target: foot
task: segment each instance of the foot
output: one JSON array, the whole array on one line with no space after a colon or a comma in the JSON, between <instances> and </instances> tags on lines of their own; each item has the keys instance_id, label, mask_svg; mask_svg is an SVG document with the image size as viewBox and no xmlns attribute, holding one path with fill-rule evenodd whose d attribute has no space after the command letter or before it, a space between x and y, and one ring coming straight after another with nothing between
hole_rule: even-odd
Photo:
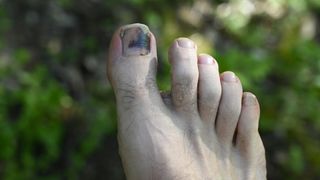
<instances>
[{"instance_id":1,"label":"foot","mask_svg":"<svg viewBox=\"0 0 320 180\"><path fill-rule=\"evenodd\" d=\"M136 180L153 179L194 179L198 180L211 179L223 180L250 179L266 179L266 167L264 147L258 132L259 110L259 105L255 96L248 92L243 93L241 83L235 74L231 72L225 72L219 75L218 64L211 56L204 54L198 56L196 44L187 38L178 38L172 45L169 52L169 59L172 66L172 86L171 93L160 94L156 82L156 68L157 64L156 43L154 36L144 24L132 24L120 28L114 35L110 47L107 69L109 79L115 91L118 115L118 138L121 158L127 178Z\"/></svg>"}]
</instances>

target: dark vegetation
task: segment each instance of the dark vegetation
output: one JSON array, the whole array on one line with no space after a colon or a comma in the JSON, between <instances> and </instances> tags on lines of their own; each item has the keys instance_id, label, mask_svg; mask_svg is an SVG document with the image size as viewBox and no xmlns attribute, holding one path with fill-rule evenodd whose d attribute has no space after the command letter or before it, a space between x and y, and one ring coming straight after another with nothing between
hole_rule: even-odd
<instances>
[{"instance_id":1,"label":"dark vegetation","mask_svg":"<svg viewBox=\"0 0 320 180\"><path fill-rule=\"evenodd\" d=\"M221 71L234 70L241 79L245 89L255 93L260 101L262 110L260 126L260 131L267 150L268 172L269 179L320 179L320 43L320 0L243 0L217 1L148 0L0 0L0 179L124 179L120 161L117 151L115 102L112 90L106 79L105 64L108 44L113 31L120 25L128 23L139 22L146 23L158 38L159 64L158 84L164 91L169 89L169 66L167 60L167 50L171 42L179 36L189 37L199 44L199 51L213 54L219 62Z\"/></svg>"}]
</instances>

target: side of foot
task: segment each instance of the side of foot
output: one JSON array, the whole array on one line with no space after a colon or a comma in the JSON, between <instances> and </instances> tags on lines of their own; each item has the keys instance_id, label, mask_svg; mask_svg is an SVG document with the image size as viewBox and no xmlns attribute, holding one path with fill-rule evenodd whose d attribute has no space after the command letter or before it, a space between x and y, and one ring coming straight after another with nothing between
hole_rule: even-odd
<instances>
[{"instance_id":1,"label":"side of foot","mask_svg":"<svg viewBox=\"0 0 320 180\"><path fill-rule=\"evenodd\" d=\"M118 138L121 157L127 179L233 179L266 179L266 167L264 147L258 132L259 106L257 99L252 93L243 93L241 83L233 72L226 72L219 74L217 61L209 55L205 54L198 55L196 44L187 38L180 38L174 41L169 51L169 58L172 69L171 93L161 95L156 84L156 75L157 59L155 38L146 25L139 24L134 24L120 27L115 33L111 42L107 64L108 77L113 87L116 96L118 117Z\"/></svg>"}]
</instances>

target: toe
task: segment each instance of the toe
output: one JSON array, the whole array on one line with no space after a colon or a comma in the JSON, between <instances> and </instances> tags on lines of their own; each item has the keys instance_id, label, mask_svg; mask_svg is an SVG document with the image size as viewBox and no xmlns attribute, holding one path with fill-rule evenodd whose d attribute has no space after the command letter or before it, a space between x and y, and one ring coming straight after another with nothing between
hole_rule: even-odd
<instances>
[{"instance_id":1,"label":"toe","mask_svg":"<svg viewBox=\"0 0 320 180\"><path fill-rule=\"evenodd\" d=\"M193 41L186 38L178 38L173 44L170 49L169 54L169 59L172 66L172 91L171 89L172 97L173 104L177 111L190 112L194 113L197 109L197 90L198 76L197 57L196 46Z\"/></svg>"},{"instance_id":2,"label":"toe","mask_svg":"<svg viewBox=\"0 0 320 180\"><path fill-rule=\"evenodd\" d=\"M199 112L202 119L203 120L210 123L214 126L214 122L218 108L221 95L221 87L220 78L218 70L218 65L216 61L210 56L206 54L201 54L198 58L199 77L198 88L198 95L199 99L198 100Z\"/></svg>"},{"instance_id":3,"label":"toe","mask_svg":"<svg viewBox=\"0 0 320 180\"><path fill-rule=\"evenodd\" d=\"M155 38L149 30L147 26L140 24L133 24L120 27L113 36L109 50L109 55L107 63L107 71L108 77L114 89L116 95L117 103L122 103L129 104L136 101L136 100L151 99L150 96L156 97L160 99L156 83L156 73L157 59Z\"/></svg>"},{"instance_id":4,"label":"toe","mask_svg":"<svg viewBox=\"0 0 320 180\"><path fill-rule=\"evenodd\" d=\"M225 72L221 75L221 79L222 93L219 108L216 123L216 129L217 135L221 143L228 146L232 144L232 142L235 130L239 117L241 109L242 87L240 81L233 72Z\"/></svg>"},{"instance_id":5,"label":"toe","mask_svg":"<svg viewBox=\"0 0 320 180\"><path fill-rule=\"evenodd\" d=\"M235 145L239 152L246 162L246 166L248 166L248 169L256 169L260 167L256 173L249 173L247 174L255 175L256 179L265 179L266 175L265 166L266 162L265 157L265 150L262 141L258 132L259 117L260 111L259 104L255 96L251 93L243 93L242 109L237 128L237 132L236 136Z\"/></svg>"},{"instance_id":6,"label":"toe","mask_svg":"<svg viewBox=\"0 0 320 180\"><path fill-rule=\"evenodd\" d=\"M239 151L249 153L251 148L253 150L257 147L259 147L257 143L259 143L260 139L258 131L259 117L260 111L258 102L255 96L251 93L247 92L243 94L242 109L237 128L236 142L236 146L241 150Z\"/></svg>"}]
</instances>

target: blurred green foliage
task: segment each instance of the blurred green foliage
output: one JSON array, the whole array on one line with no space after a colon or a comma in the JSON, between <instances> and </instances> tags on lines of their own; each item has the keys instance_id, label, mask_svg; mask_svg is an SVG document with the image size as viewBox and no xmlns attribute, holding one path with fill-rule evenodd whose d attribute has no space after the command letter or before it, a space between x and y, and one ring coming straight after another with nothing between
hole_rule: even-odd
<instances>
[{"instance_id":1,"label":"blurred green foliage","mask_svg":"<svg viewBox=\"0 0 320 180\"><path fill-rule=\"evenodd\" d=\"M268 179L320 179L320 94L320 1L316 0L218 0L214 1L204 0L195 1L169 0L158 1L152 0L56 0L24 0L0 0L0 179L98 179L102 177L110 179L124 179L116 147L116 114L114 97L111 88L106 79L105 64L107 46L113 32L119 25L136 22L146 23L157 37L159 59L158 82L162 90L170 90L170 67L167 61L167 50L173 40L180 36L186 36L197 42L199 51L213 54L219 62L220 71L232 70L240 77L245 90L255 92L261 104L261 111L260 131L267 151L268 171Z\"/></svg>"}]
</instances>

